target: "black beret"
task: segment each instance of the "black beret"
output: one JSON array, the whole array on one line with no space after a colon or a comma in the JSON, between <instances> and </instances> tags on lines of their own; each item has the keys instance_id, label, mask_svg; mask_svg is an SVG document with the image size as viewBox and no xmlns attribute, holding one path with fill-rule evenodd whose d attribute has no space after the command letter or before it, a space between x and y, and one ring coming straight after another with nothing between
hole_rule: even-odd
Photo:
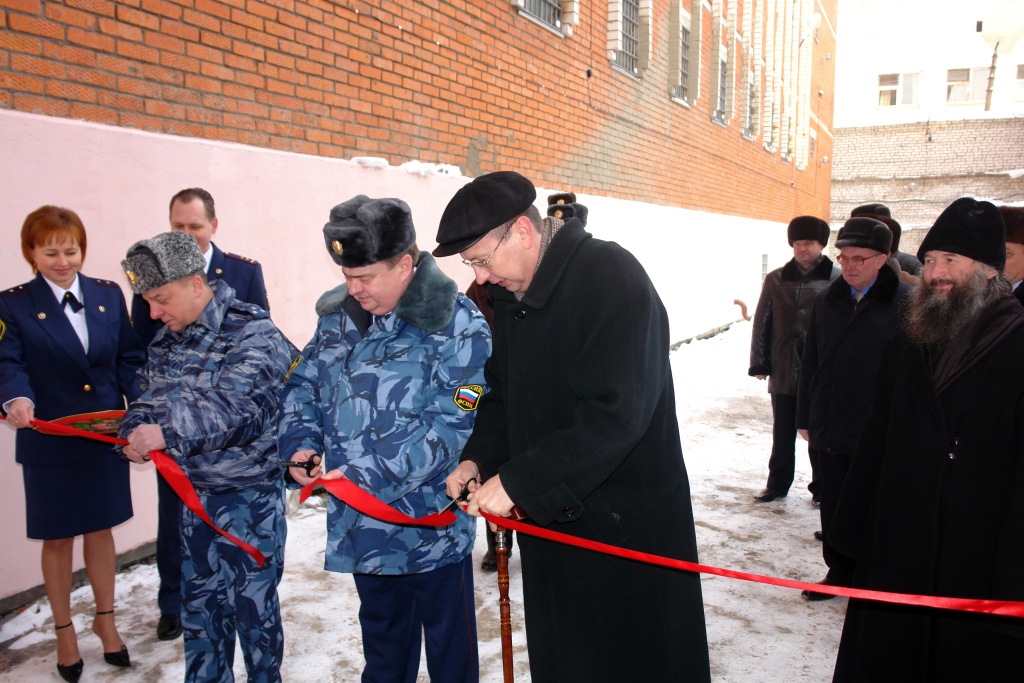
<instances>
[{"instance_id":1,"label":"black beret","mask_svg":"<svg viewBox=\"0 0 1024 683\"><path fill-rule=\"evenodd\" d=\"M364 195L359 195L332 208L329 222L324 226L323 231L326 246L334 261L341 266L351 268L366 266L398 255L410 248L415 242L416 236L409 206L402 200L393 198L371 199Z\"/></svg>"},{"instance_id":2,"label":"black beret","mask_svg":"<svg viewBox=\"0 0 1024 683\"><path fill-rule=\"evenodd\" d=\"M566 221L574 217L580 220L583 226L586 226L588 211L587 206L574 202L573 203L555 204L549 205L547 209L547 215L556 218Z\"/></svg>"},{"instance_id":3,"label":"black beret","mask_svg":"<svg viewBox=\"0 0 1024 683\"><path fill-rule=\"evenodd\" d=\"M879 203L871 203L856 207L851 212L851 217L856 217L864 215L878 215L891 218L891 213L889 208L883 204Z\"/></svg>"},{"instance_id":4,"label":"black beret","mask_svg":"<svg viewBox=\"0 0 1024 683\"><path fill-rule=\"evenodd\" d=\"M576 195L572 192L567 192L563 193L557 193L549 195L547 199L548 205L561 204L567 204L576 203Z\"/></svg>"},{"instance_id":5,"label":"black beret","mask_svg":"<svg viewBox=\"0 0 1024 683\"><path fill-rule=\"evenodd\" d=\"M794 242L798 240L817 240L823 247L827 245L830 234L830 229L828 223L821 219L813 216L798 216L790 221L787 230L787 234L789 245L793 246Z\"/></svg>"},{"instance_id":6,"label":"black beret","mask_svg":"<svg viewBox=\"0 0 1024 683\"><path fill-rule=\"evenodd\" d=\"M858 216L847 220L839 231L835 246L840 249L846 247L854 247L871 249L887 255L889 254L893 237L891 232L885 224L875 219Z\"/></svg>"},{"instance_id":7,"label":"black beret","mask_svg":"<svg viewBox=\"0 0 1024 683\"><path fill-rule=\"evenodd\" d=\"M955 253L979 261L1000 270L1005 268L1005 231L1003 218L999 210L990 202L964 197L954 201L940 215L925 237L918 251L918 259L924 263L926 252L935 250Z\"/></svg>"},{"instance_id":8,"label":"black beret","mask_svg":"<svg viewBox=\"0 0 1024 683\"><path fill-rule=\"evenodd\" d=\"M1024 244L1024 207L1011 207L1001 206L998 207L1004 221L1006 238L1006 242L1013 242L1019 244Z\"/></svg>"},{"instance_id":9,"label":"black beret","mask_svg":"<svg viewBox=\"0 0 1024 683\"><path fill-rule=\"evenodd\" d=\"M532 182L520 174L513 171L500 171L480 176L459 189L446 207L441 218L436 240L440 245L432 252L435 257L449 256L461 252L474 244L491 230L523 214L536 199L536 190Z\"/></svg>"}]
</instances>

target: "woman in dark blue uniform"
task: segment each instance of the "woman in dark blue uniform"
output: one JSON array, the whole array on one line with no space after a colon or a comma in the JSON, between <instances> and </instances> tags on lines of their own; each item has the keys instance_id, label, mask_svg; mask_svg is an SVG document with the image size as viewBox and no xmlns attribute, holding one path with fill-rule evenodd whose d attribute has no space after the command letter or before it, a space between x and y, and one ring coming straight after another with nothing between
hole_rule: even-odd
<instances>
[{"instance_id":1,"label":"woman in dark blue uniform","mask_svg":"<svg viewBox=\"0 0 1024 683\"><path fill-rule=\"evenodd\" d=\"M84 277L79 272L86 253L86 232L77 214L67 209L45 205L27 216L21 232L22 251L37 277L24 285L0 291L0 404L10 426L17 429L16 460L23 468L28 538L43 540L42 572L57 631L58 671L65 681L77 682L83 669L70 612L73 541L82 534L85 564L95 598L97 612L91 629L101 638L107 664L130 667L128 652L114 625L115 548L111 528L132 517L128 465L108 445L85 439L45 435L28 428L31 419L49 420L75 414L124 409L126 395L130 401L139 395L135 372L144 363L144 352L131 326L121 289L113 282Z\"/></svg>"}]
</instances>

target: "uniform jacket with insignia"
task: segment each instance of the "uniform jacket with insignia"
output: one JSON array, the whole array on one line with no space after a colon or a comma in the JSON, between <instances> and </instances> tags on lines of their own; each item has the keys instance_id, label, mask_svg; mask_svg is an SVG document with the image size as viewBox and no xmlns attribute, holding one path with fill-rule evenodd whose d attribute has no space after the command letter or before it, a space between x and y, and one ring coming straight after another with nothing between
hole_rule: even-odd
<instances>
[{"instance_id":1,"label":"uniform jacket with insignia","mask_svg":"<svg viewBox=\"0 0 1024 683\"><path fill-rule=\"evenodd\" d=\"M124 295L117 283L88 277L80 273L79 277L89 337L89 349L87 353L51 289L40 273L31 282L0 292L0 405L20 396L34 401L36 419L49 420L81 413L125 409L125 397L132 401L140 392L136 372L145 360L144 352L129 321ZM109 453L110 445L88 440L45 435L30 429L18 429L16 437L16 461L23 464L54 465L92 457L98 453Z\"/></svg>"},{"instance_id":2,"label":"uniform jacket with insignia","mask_svg":"<svg viewBox=\"0 0 1024 683\"><path fill-rule=\"evenodd\" d=\"M141 424L160 424L167 447L167 453L175 458L197 488L219 493L248 488L272 480L282 480L276 444L278 402L282 385L295 351L262 308L237 300L231 287L224 280L210 283L215 295L196 321L178 334L164 327L150 345L148 361L140 372L142 395L132 403L119 431L123 439Z\"/></svg>"},{"instance_id":3,"label":"uniform jacket with insignia","mask_svg":"<svg viewBox=\"0 0 1024 683\"><path fill-rule=\"evenodd\" d=\"M215 244L211 243L213 254L207 274L210 281L221 279L228 283L235 292L234 296L242 302L254 304L269 312L269 307L261 264L251 259L222 251ZM138 336L144 347L149 345L163 326L161 321L151 319L149 305L141 295L134 295L132 301L131 318Z\"/></svg>"},{"instance_id":4,"label":"uniform jacket with insignia","mask_svg":"<svg viewBox=\"0 0 1024 683\"><path fill-rule=\"evenodd\" d=\"M423 254L410 284L392 313L372 320L343 285L325 294L316 305L320 318L315 333L292 372L283 393L279 447L283 459L307 448L325 456L327 470L338 468L356 484L397 509L416 518L439 510L450 502L445 493L445 478L454 468L474 426L476 404L484 391L483 367L490 352L490 331L481 313L438 268L431 255ZM472 551L476 520L458 511L458 522L444 528L397 526L369 518L332 497L328 504L328 544L324 567L330 571L396 575L425 572L462 560Z\"/></svg>"}]
</instances>

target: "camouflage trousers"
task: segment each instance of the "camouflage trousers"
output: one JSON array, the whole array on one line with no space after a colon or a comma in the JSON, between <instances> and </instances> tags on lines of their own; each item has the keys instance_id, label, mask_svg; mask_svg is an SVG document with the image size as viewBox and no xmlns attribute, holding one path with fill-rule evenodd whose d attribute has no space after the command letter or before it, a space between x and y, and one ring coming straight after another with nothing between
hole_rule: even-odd
<instances>
[{"instance_id":1,"label":"camouflage trousers","mask_svg":"<svg viewBox=\"0 0 1024 683\"><path fill-rule=\"evenodd\" d=\"M267 557L262 571L248 554L215 531L185 507L183 511L182 540L182 620L186 666L185 683L232 683L236 631L241 644L249 683L273 683L279 681L284 642L277 587L281 579L287 530L283 483L225 494L199 494L202 504L215 524L255 547Z\"/></svg>"}]
</instances>

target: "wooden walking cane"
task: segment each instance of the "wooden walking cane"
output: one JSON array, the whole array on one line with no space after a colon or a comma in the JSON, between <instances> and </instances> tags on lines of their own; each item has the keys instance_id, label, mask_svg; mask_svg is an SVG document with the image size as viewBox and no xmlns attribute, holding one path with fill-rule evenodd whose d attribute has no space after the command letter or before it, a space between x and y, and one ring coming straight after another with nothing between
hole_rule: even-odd
<instances>
[{"instance_id":1,"label":"wooden walking cane","mask_svg":"<svg viewBox=\"0 0 1024 683\"><path fill-rule=\"evenodd\" d=\"M507 530L499 526L495 530L495 549L498 571L499 601L500 632L503 668L503 683L514 683L513 658L511 634L511 622L509 592L509 584L508 561L509 549L507 539ZM523 521L527 519L525 512L518 506L513 506L509 516L512 520Z\"/></svg>"}]
</instances>

